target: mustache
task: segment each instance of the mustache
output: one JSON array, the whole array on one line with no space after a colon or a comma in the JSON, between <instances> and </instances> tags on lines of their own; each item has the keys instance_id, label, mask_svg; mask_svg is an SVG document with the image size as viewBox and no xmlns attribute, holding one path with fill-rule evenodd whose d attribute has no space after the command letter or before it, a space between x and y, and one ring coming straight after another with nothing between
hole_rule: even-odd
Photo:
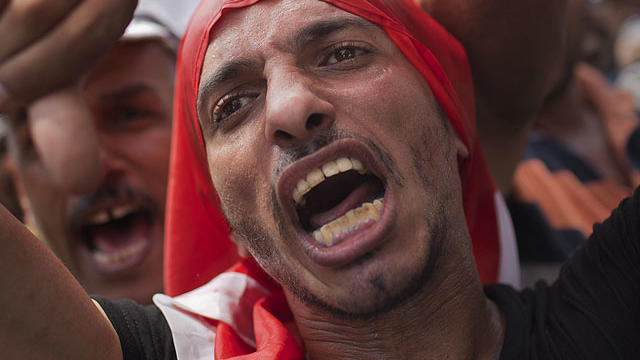
<instances>
[{"instance_id":1,"label":"mustache","mask_svg":"<svg viewBox=\"0 0 640 360\"><path fill-rule=\"evenodd\" d=\"M274 167L271 184L274 190L279 176L286 167L302 158L311 154L330 144L343 139L356 139L364 143L375 155L379 159L389 175L398 185L404 186L405 178L395 171L395 162L390 153L376 144L373 140L360 135L341 130L330 128L315 135L311 141L302 145L294 146L280 150L281 153Z\"/></svg>"},{"instance_id":2,"label":"mustache","mask_svg":"<svg viewBox=\"0 0 640 360\"><path fill-rule=\"evenodd\" d=\"M323 131L323 132L316 134L312 140L305 144L281 149L281 155L274 170L274 175L278 175L289 165L299 160L304 157L309 155L332 143L342 139L355 137L353 135L343 131L332 128Z\"/></svg>"},{"instance_id":3,"label":"mustache","mask_svg":"<svg viewBox=\"0 0 640 360\"><path fill-rule=\"evenodd\" d=\"M158 206L149 194L143 190L132 186L126 183L119 183L117 184L109 183L102 185L102 186L92 193L80 199L74 203L70 212L69 226L73 229L75 225L80 224L83 218L89 210L107 202L125 199L139 203L154 216L159 211Z\"/></svg>"}]
</instances>

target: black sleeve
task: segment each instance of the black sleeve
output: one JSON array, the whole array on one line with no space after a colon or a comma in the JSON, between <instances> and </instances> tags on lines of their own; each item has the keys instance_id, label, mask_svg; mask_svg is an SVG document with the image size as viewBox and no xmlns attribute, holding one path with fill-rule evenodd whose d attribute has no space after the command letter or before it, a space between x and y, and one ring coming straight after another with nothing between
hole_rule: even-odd
<instances>
[{"instance_id":1,"label":"black sleeve","mask_svg":"<svg viewBox=\"0 0 640 360\"><path fill-rule=\"evenodd\" d=\"M485 293L499 306L506 318L506 329L501 359L537 360L640 359L640 190L636 190L634 196L623 201L605 222L594 226L594 232L587 242L574 253L564 265L557 281L550 286L542 282L537 283L534 289L528 289L518 292L506 285L493 285L485 288Z\"/></svg>"},{"instance_id":2,"label":"black sleeve","mask_svg":"<svg viewBox=\"0 0 640 360\"><path fill-rule=\"evenodd\" d=\"M92 296L101 306L109 318L119 337L123 353L124 360L148 360L176 359L176 354L170 329L161 311L155 305L143 306L129 300L111 301L101 296Z\"/></svg>"},{"instance_id":3,"label":"black sleeve","mask_svg":"<svg viewBox=\"0 0 640 360\"><path fill-rule=\"evenodd\" d=\"M625 200L614 210L609 218L601 224L594 225L594 232L586 243L569 260L562 269L559 279L552 287L552 299L554 306L554 313L560 322L568 325L566 329L573 335L579 335L585 349L590 349L589 343L607 343L610 352L605 358L636 359L640 357L640 187L632 197Z\"/></svg>"}]
</instances>

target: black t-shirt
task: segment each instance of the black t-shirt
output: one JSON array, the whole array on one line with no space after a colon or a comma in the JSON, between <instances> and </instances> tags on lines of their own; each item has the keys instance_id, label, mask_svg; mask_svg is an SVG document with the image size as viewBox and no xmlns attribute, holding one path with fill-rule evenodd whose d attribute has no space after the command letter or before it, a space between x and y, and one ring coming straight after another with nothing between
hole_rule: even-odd
<instances>
[{"instance_id":1,"label":"black t-shirt","mask_svg":"<svg viewBox=\"0 0 640 360\"><path fill-rule=\"evenodd\" d=\"M118 334L122 348L124 360L173 360L177 358L170 329L161 311L155 305L142 306L130 300L121 300L113 302L99 296L92 296L102 307Z\"/></svg>"},{"instance_id":2,"label":"black t-shirt","mask_svg":"<svg viewBox=\"0 0 640 360\"><path fill-rule=\"evenodd\" d=\"M595 225L593 234L585 244L575 252L563 266L558 280L549 286L541 282L534 288L518 292L506 286L494 285L485 287L485 292L505 313L507 325L501 359L640 359L640 190L636 190L632 198L625 199L604 223Z\"/></svg>"},{"instance_id":3,"label":"black t-shirt","mask_svg":"<svg viewBox=\"0 0 640 360\"><path fill-rule=\"evenodd\" d=\"M504 285L492 285L485 287L485 294L498 305L506 317L506 332L500 359L507 360L634 359L640 359L640 190L636 190L634 196L624 201L603 224L595 225L593 234L585 244L577 250L564 266L558 280L550 286L541 282L533 289L518 291ZM96 298L107 313L120 337L125 359L176 359L170 330L160 311L155 306L141 307L129 301L110 302L102 298Z\"/></svg>"}]
</instances>

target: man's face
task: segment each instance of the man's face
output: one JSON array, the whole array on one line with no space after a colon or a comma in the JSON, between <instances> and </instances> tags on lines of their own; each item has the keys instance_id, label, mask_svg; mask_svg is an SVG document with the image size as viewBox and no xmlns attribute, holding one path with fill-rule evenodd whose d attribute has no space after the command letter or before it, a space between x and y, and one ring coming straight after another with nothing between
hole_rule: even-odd
<instances>
[{"instance_id":1,"label":"man's face","mask_svg":"<svg viewBox=\"0 0 640 360\"><path fill-rule=\"evenodd\" d=\"M198 103L198 114L203 131L212 180L221 198L223 209L238 242L249 250L264 269L298 298L338 313L362 316L383 310L417 290L438 265L438 255L446 252L450 228L466 229L462 207L457 158L460 142L455 139L426 82L379 27L321 1L264 1L245 9L228 12L216 29L205 59Z\"/></svg>"},{"instance_id":2,"label":"man's face","mask_svg":"<svg viewBox=\"0 0 640 360\"><path fill-rule=\"evenodd\" d=\"M86 106L96 129L104 176L100 185L90 193L71 193L55 187L30 139L28 124L24 122L14 122L12 131L13 149L21 178L40 232L51 248L65 263L89 293L97 293L113 298L127 297L148 304L153 294L162 290L163 219L170 144L174 63L174 56L154 41L121 43L91 71L78 94L82 99L76 102L77 106ZM73 113L79 110L53 104L55 110Z\"/></svg>"}]
</instances>

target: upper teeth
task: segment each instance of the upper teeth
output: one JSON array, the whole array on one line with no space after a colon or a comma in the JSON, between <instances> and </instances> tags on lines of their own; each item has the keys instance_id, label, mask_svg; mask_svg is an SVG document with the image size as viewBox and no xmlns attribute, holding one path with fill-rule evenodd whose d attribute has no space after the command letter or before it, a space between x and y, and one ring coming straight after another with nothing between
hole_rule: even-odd
<instances>
[{"instance_id":1,"label":"upper teeth","mask_svg":"<svg viewBox=\"0 0 640 360\"><path fill-rule=\"evenodd\" d=\"M108 211L104 210L93 215L88 219L88 223L92 225L98 225L103 224L108 222L110 218L110 215Z\"/></svg>"},{"instance_id":2,"label":"upper teeth","mask_svg":"<svg viewBox=\"0 0 640 360\"><path fill-rule=\"evenodd\" d=\"M354 158L341 157L336 160L330 161L318 168L311 170L305 177L298 181L297 187L293 190L293 198L296 204L300 205L304 204L304 195L308 193L313 188L321 183L326 179L338 174L352 170L358 171L361 174L366 174L367 172L362 163L358 160Z\"/></svg>"},{"instance_id":3,"label":"upper teeth","mask_svg":"<svg viewBox=\"0 0 640 360\"><path fill-rule=\"evenodd\" d=\"M130 204L126 204L113 208L100 211L91 216L88 220L89 225L101 225L106 223L110 221L116 220L124 217L135 211L134 205Z\"/></svg>"},{"instance_id":4,"label":"upper teeth","mask_svg":"<svg viewBox=\"0 0 640 360\"><path fill-rule=\"evenodd\" d=\"M114 220L122 218L128 215L133 212L134 212L135 208L134 205L130 204L124 204L126 205L119 206L112 209L111 212L112 217Z\"/></svg>"}]
</instances>

